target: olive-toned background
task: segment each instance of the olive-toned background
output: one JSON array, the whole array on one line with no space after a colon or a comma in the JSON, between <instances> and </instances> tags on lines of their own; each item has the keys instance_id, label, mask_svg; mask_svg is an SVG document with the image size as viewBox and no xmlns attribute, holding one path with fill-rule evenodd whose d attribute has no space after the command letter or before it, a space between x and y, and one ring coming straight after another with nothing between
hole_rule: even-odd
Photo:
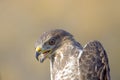
<instances>
[{"instance_id":1,"label":"olive-toned background","mask_svg":"<svg viewBox=\"0 0 120 80\"><path fill-rule=\"evenodd\" d=\"M48 75L50 74L49 67L49 62L48 58L43 64L40 64L35 58L35 53L34 44L36 40L40 35L42 33L51 29L60 28L60 29L64 29L68 31L73 34L78 41L83 45L85 45L89 40L93 40L95 39L101 41L108 54L110 64L112 80L119 80L120 78L120 45L120 0L0 0L0 80L50 80L50 76Z\"/></svg>"}]
</instances>

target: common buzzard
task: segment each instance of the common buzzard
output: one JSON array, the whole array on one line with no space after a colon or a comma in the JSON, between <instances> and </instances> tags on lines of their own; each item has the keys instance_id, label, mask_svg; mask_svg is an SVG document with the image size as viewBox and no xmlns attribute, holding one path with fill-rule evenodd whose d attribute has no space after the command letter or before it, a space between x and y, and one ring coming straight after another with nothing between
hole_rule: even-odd
<instances>
[{"instance_id":1,"label":"common buzzard","mask_svg":"<svg viewBox=\"0 0 120 80\"><path fill-rule=\"evenodd\" d=\"M51 80L110 80L110 71L107 54L106 53L100 42L95 40L93 41L88 42L83 48L80 43L76 41L72 35L68 32L60 29L54 29L56 30L47 31L49 32L44 32L36 42L35 44L36 52L36 59L38 60L40 59L41 64L46 58L50 58Z\"/></svg>"}]
</instances>

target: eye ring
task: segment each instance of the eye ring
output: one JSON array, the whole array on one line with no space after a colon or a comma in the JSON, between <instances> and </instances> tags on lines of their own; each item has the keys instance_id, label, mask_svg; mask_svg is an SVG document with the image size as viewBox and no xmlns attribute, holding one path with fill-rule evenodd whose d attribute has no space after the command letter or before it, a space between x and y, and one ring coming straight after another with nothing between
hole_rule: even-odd
<instances>
[{"instance_id":1,"label":"eye ring","mask_svg":"<svg viewBox=\"0 0 120 80\"><path fill-rule=\"evenodd\" d=\"M55 39L53 38L51 39L50 39L49 43L50 45L54 45L55 43Z\"/></svg>"}]
</instances>

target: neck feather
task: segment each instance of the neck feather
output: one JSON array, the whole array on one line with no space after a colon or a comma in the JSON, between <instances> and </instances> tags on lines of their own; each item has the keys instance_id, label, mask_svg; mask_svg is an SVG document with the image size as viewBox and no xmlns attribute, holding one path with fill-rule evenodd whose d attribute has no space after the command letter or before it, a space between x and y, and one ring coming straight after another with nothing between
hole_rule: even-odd
<instances>
[{"instance_id":1,"label":"neck feather","mask_svg":"<svg viewBox=\"0 0 120 80\"><path fill-rule=\"evenodd\" d=\"M63 43L62 45L59 49L58 48L53 56L51 56L50 61L51 76L51 80L59 80L63 78L63 79L67 79L66 78L67 75L71 76L70 75L72 76L67 78L68 79L69 79L74 75L77 73L78 75L78 79L79 77L79 65L78 67L79 61L78 63L79 58L78 60L81 50L82 52L82 48L80 44L79 44L75 41L65 41L64 45ZM73 76L73 80L75 79Z\"/></svg>"}]
</instances>

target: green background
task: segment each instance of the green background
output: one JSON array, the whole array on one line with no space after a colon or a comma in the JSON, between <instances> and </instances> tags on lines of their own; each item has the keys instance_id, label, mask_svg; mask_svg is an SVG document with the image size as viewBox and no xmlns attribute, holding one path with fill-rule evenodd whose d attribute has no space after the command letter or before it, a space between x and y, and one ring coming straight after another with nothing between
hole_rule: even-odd
<instances>
[{"instance_id":1,"label":"green background","mask_svg":"<svg viewBox=\"0 0 120 80\"><path fill-rule=\"evenodd\" d=\"M0 80L50 80L49 62L48 58L43 64L40 64L35 58L35 51L34 44L36 40L40 35L42 33L51 29L59 28L60 29L64 29L68 31L74 35L75 39L81 43L84 46L88 41L93 40L98 40L102 43L108 54L111 71L111 76L112 80L119 80L120 78L120 45L120 0L0 0Z\"/></svg>"}]
</instances>

